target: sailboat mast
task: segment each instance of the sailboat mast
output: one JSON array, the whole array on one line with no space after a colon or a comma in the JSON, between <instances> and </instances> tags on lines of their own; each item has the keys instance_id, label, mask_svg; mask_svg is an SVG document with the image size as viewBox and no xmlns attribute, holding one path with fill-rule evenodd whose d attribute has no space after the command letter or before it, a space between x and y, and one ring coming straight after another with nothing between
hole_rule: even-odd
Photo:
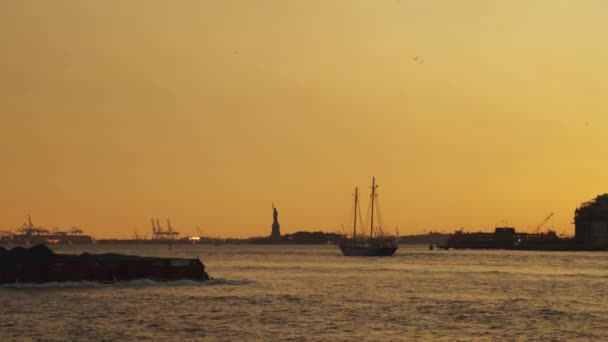
<instances>
[{"instance_id":1,"label":"sailboat mast","mask_svg":"<svg viewBox=\"0 0 608 342\"><path fill-rule=\"evenodd\" d=\"M371 204L371 215L370 234L370 238L374 237L373 236L373 228L374 214L374 210L375 190L376 187L375 182L375 177L373 177L372 184Z\"/></svg>"},{"instance_id":2,"label":"sailboat mast","mask_svg":"<svg viewBox=\"0 0 608 342\"><path fill-rule=\"evenodd\" d=\"M355 190L354 210L354 217L353 236L353 245L356 241L356 231L357 215L358 197L358 187L356 187Z\"/></svg>"}]
</instances>

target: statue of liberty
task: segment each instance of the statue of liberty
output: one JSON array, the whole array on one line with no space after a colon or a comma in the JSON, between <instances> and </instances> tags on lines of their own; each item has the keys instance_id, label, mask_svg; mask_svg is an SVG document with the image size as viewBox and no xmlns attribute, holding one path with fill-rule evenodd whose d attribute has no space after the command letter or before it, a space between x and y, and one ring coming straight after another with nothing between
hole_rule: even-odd
<instances>
[{"instance_id":1,"label":"statue of liberty","mask_svg":"<svg viewBox=\"0 0 608 342\"><path fill-rule=\"evenodd\" d=\"M278 221L278 212L276 208L275 209L274 204L272 204L273 212L273 221L271 233L270 237L273 238L280 238L281 236L280 229L280 225Z\"/></svg>"}]
</instances>

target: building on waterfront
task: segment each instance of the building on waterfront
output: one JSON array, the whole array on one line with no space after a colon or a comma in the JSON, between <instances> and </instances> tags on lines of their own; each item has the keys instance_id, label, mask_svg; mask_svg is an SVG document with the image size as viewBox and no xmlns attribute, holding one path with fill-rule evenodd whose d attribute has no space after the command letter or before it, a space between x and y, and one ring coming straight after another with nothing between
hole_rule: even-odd
<instances>
[{"instance_id":1,"label":"building on waterfront","mask_svg":"<svg viewBox=\"0 0 608 342\"><path fill-rule=\"evenodd\" d=\"M272 223L270 238L274 239L278 239L281 238L280 227L280 225L278 221L278 212L276 208L272 204L273 212L273 225Z\"/></svg>"},{"instance_id":2,"label":"building on waterfront","mask_svg":"<svg viewBox=\"0 0 608 342\"><path fill-rule=\"evenodd\" d=\"M598 196L593 200L582 204L575 211L574 224L575 222L575 238L576 242L588 248L595 249L608 249L608 194L603 194Z\"/></svg>"}]
</instances>

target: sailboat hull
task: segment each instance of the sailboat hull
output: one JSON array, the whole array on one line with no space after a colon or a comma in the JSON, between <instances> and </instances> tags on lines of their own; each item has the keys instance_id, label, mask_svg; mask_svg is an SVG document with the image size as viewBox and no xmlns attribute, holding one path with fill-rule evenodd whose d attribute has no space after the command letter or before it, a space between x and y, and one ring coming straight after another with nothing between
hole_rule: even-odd
<instances>
[{"instance_id":1,"label":"sailboat hull","mask_svg":"<svg viewBox=\"0 0 608 342\"><path fill-rule=\"evenodd\" d=\"M399 247L380 246L376 247L372 246L339 246L344 256L392 256L396 251Z\"/></svg>"}]
</instances>

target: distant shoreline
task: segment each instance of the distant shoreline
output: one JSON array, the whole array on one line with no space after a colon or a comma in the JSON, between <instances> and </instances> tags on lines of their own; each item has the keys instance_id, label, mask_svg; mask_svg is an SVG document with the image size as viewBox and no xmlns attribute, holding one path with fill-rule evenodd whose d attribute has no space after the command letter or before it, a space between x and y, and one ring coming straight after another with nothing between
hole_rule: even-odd
<instances>
[{"instance_id":1,"label":"distant shoreline","mask_svg":"<svg viewBox=\"0 0 608 342\"><path fill-rule=\"evenodd\" d=\"M192 240L188 238L176 239L173 240L167 239L98 239L91 243L71 243L71 245L85 246L94 244L97 245L196 245L330 245L337 244L343 238L342 234L319 232L295 232L297 233L283 235L279 238L260 237L242 238L213 238L203 237L198 240ZM431 233L433 234L409 235L400 236L399 240L400 244L407 245L443 244L451 234ZM21 246L27 244L19 243L14 243L10 244L5 241L0 241L0 245L5 246ZM46 243L49 245L70 245L70 243Z\"/></svg>"}]
</instances>

